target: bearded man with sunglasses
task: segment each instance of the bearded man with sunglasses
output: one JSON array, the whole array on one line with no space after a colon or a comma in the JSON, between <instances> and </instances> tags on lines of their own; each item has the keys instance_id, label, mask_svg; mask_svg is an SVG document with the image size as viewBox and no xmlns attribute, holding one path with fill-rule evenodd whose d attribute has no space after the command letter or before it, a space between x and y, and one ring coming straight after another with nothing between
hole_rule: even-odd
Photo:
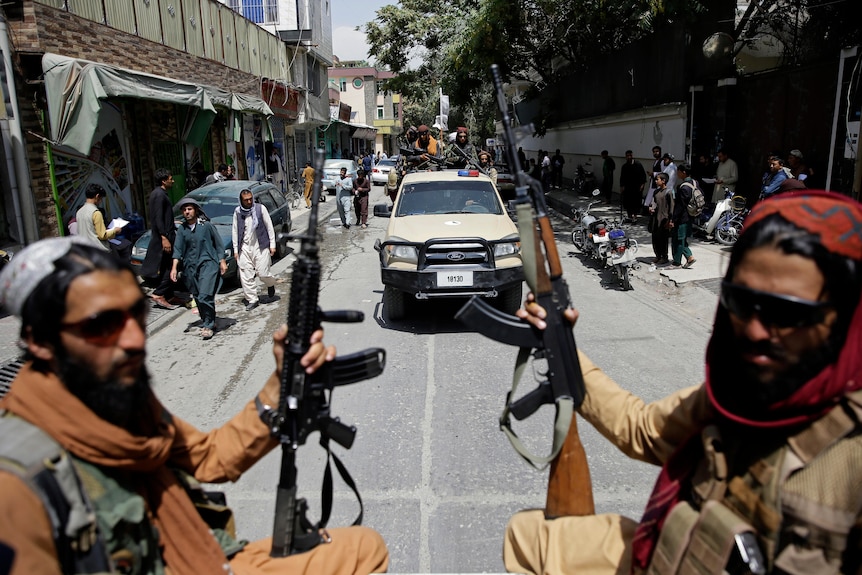
<instances>
[{"instance_id":1,"label":"bearded man with sunglasses","mask_svg":"<svg viewBox=\"0 0 862 575\"><path fill-rule=\"evenodd\" d=\"M269 539L250 543L235 540L230 509L201 498L200 482L236 481L244 471L279 444L259 417L254 399L222 427L203 433L169 412L152 393L145 364L146 318L149 305L130 267L82 237L42 239L19 252L0 274L0 305L21 320L21 339L27 359L0 405L0 544L15 552L12 575L79 573L263 574L270 573L365 573L385 571L389 557L378 533L363 527L328 530L332 541L305 553L271 559ZM273 334L276 368L257 397L265 404L277 405L286 327ZM335 349L322 343L322 331L317 331L301 362L310 373L335 357ZM198 513L202 502L211 514Z\"/></svg>"},{"instance_id":2,"label":"bearded man with sunglasses","mask_svg":"<svg viewBox=\"0 0 862 575\"><path fill-rule=\"evenodd\" d=\"M545 519L541 510L516 513L507 527L503 556L508 570L521 573L862 573L862 306L862 205L844 196L827 192L797 192L760 202L746 219L745 229L732 251L706 356L706 381L648 405L620 387L582 355L580 360L588 393L578 412L616 446L636 459L663 466L640 523L615 514ZM518 315L543 330L545 311L531 297ZM569 309L565 314L574 324L578 313Z\"/></svg>"}]
</instances>

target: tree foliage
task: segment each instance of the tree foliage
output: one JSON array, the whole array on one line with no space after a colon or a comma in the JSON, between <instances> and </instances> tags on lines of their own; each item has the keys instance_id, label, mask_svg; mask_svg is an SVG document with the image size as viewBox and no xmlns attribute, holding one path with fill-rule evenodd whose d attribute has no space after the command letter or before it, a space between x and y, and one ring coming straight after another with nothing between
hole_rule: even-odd
<instances>
[{"instance_id":1,"label":"tree foliage","mask_svg":"<svg viewBox=\"0 0 862 575\"><path fill-rule=\"evenodd\" d=\"M731 13L737 0L445 0L399 0L398 5L389 5L378 10L375 20L365 25L371 52L379 65L399 74L388 87L402 94L410 105L409 118L426 124L437 112L439 90L451 96L450 128L457 123L469 126L477 138L493 135L496 109L489 79L490 64L498 63L506 80L548 84L594 64L604 55L619 49L648 34L661 33L662 27L672 23L690 24L709 19L709 12L719 4ZM860 22L847 11L853 0L753 0L737 30L737 45L766 29L778 30L787 50L812 51L825 39L846 45L858 43ZM813 42L801 42L800 21L816 32L804 35ZM797 53L792 60L805 58Z\"/></svg>"}]
</instances>

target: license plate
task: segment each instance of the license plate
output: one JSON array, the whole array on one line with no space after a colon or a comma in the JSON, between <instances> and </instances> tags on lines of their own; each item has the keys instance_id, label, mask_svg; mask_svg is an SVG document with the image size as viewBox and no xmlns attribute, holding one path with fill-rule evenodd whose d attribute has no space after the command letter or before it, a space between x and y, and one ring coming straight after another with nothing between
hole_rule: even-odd
<instances>
[{"instance_id":1,"label":"license plate","mask_svg":"<svg viewBox=\"0 0 862 575\"><path fill-rule=\"evenodd\" d=\"M437 272L437 287L472 287L473 283L473 271L443 272Z\"/></svg>"}]
</instances>

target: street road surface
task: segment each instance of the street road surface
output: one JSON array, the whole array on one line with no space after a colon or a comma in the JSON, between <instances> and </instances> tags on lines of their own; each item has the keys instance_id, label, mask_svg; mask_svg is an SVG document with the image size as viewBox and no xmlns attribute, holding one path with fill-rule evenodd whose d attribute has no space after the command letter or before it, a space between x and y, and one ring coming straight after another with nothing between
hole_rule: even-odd
<instances>
[{"instance_id":1,"label":"street road surface","mask_svg":"<svg viewBox=\"0 0 862 575\"><path fill-rule=\"evenodd\" d=\"M335 389L331 413L359 429L352 450L334 447L359 487L365 506L364 524L382 532L391 553L390 572L502 572L502 538L507 519L519 509L544 506L547 473L534 471L512 449L497 423L511 379L517 350L472 333L451 318L460 306L442 302L420 305L408 320L389 325L382 318L382 289L374 240L382 235L387 220L370 218L368 230L344 230L334 213L334 200L321 205L322 263L321 308L363 310L364 324L327 324L325 338L343 354L369 347L384 347L388 361L381 377ZM703 380L703 358L717 296L703 289L636 282L633 291L622 291L602 272L571 254L570 223L557 222L564 273L581 316L575 331L578 346L624 387L648 401ZM285 319L292 255L275 264L281 301L245 312L239 289L217 297L218 333L206 343L197 335L196 314L177 310L178 318L150 338L149 364L157 394L173 412L205 430L220 425L254 397L273 370L271 334ZM597 510L639 518L659 469L627 459L580 418L579 427L589 459ZM221 486L235 512L240 538L255 539L270 536L281 452L277 449L245 474L237 484ZM316 434L298 452L299 495L308 498L313 521L319 517L324 455ZM515 429L536 453L543 455L549 450L554 410L546 406ZM359 511L353 493L338 479L330 527L349 525ZM303 207L294 225L303 231L307 220ZM386 201L377 187L373 189L370 204ZM533 381L522 383L524 391L534 388Z\"/></svg>"}]
</instances>

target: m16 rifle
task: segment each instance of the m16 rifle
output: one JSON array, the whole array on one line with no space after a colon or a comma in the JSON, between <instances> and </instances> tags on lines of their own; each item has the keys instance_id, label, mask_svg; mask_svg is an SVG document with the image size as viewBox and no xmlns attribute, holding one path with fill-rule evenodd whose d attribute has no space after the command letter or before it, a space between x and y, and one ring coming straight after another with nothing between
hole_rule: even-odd
<instances>
[{"instance_id":1,"label":"m16 rifle","mask_svg":"<svg viewBox=\"0 0 862 575\"><path fill-rule=\"evenodd\" d=\"M525 322L496 310L477 297L473 297L455 316L486 337L520 347L511 391L500 419L500 426L520 455L533 466L542 470L549 462L551 466L545 512L547 518L571 515L588 515L594 513L591 481L585 453L578 435L574 411L582 402L586 394L572 326L563 313L572 305L568 287L562 276L562 268L541 183L527 175L520 164L499 69L495 64L491 68L505 135L507 158L516 180L516 206L526 280L537 301L547 312L546 330L538 330ZM552 402L556 408L554 439L550 455L541 459L529 454L512 429L510 414L520 421L532 414L541 406ZM515 390L526 363L530 357L547 361L546 379L534 390L516 400Z\"/></svg>"},{"instance_id":2,"label":"m16 rifle","mask_svg":"<svg viewBox=\"0 0 862 575\"><path fill-rule=\"evenodd\" d=\"M310 347L311 337L322 321L339 322L360 322L364 320L363 312L349 310L323 311L318 306L319 287L321 272L317 234L318 208L324 160L324 150L316 150L314 158L314 179L309 224L305 234L289 238L301 240L301 248L293 265L287 324L288 331L285 343L279 402L276 410L257 401L258 408L272 435L279 439L282 449L282 458L276 503L271 553L272 557L281 557L310 550L327 538L324 529L329 518L332 496L332 486L329 457L333 459L345 482L355 491L361 509L354 525L361 524L362 502L355 485L341 462L330 450L330 439L348 450L353 444L356 428L345 424L330 414L330 399L333 388L371 378L381 374L385 364L385 351L380 348L372 348L337 358L310 376L299 362ZM323 494L324 507L319 523L313 524L306 518L307 504L304 498L297 498L296 451L315 430L320 433L320 443L327 452L327 475L323 486L330 491Z\"/></svg>"}]
</instances>

